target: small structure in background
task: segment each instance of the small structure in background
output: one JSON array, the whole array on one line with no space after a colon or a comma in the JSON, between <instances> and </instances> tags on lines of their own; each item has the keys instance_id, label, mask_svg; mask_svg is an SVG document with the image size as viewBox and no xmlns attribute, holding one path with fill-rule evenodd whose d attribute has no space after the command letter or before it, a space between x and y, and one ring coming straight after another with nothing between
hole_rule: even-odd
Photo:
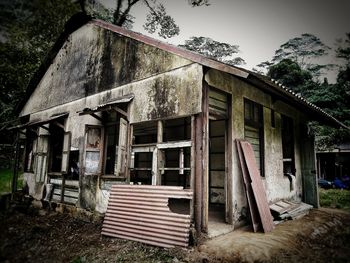
<instances>
[{"instance_id":1,"label":"small structure in background","mask_svg":"<svg viewBox=\"0 0 350 263\"><path fill-rule=\"evenodd\" d=\"M341 180L345 179L345 182L350 175L350 142L344 143L338 145L332 150L319 151L316 153L317 161L317 172L318 178L332 182L334 181L337 176Z\"/></svg>"}]
</instances>

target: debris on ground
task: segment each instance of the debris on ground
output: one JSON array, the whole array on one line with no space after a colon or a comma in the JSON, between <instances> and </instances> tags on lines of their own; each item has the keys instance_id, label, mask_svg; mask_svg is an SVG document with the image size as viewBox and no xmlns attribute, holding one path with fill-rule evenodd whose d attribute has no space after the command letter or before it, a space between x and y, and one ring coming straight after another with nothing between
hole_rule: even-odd
<instances>
[{"instance_id":1,"label":"debris on ground","mask_svg":"<svg viewBox=\"0 0 350 263\"><path fill-rule=\"evenodd\" d=\"M269 206L276 223L281 223L278 221L289 220L293 220L298 219L308 214L309 214L309 212L313 207L314 206L301 202L289 201L285 200L281 200L279 201L274 203Z\"/></svg>"},{"instance_id":2,"label":"debris on ground","mask_svg":"<svg viewBox=\"0 0 350 263\"><path fill-rule=\"evenodd\" d=\"M19 209L12 209L0 214L0 262L139 262L255 262L347 262L350 257L350 213L335 209L312 209L309 214L299 219L287 221L282 224L277 225L274 231L267 233L254 233L250 227L238 229L228 234L204 241L196 247L185 249L180 248L170 249L164 249L135 242L101 236L101 224L86 222L73 218L68 214L39 210L32 207L23 207Z\"/></svg>"}]
</instances>

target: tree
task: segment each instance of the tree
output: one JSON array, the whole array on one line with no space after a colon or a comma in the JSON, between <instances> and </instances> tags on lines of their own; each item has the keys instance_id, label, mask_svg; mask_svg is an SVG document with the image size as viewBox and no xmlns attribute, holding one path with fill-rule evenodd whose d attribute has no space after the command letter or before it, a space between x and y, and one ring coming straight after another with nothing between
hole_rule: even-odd
<instances>
[{"instance_id":1,"label":"tree","mask_svg":"<svg viewBox=\"0 0 350 263\"><path fill-rule=\"evenodd\" d=\"M184 44L179 46L184 48L198 53L210 58L232 65L240 65L245 64L245 60L240 57L234 57L239 51L239 45L233 45L216 41L208 37L192 37L188 40L185 40Z\"/></svg>"},{"instance_id":2,"label":"tree","mask_svg":"<svg viewBox=\"0 0 350 263\"><path fill-rule=\"evenodd\" d=\"M338 47L336 50L336 55L337 57L342 59L345 60L346 66L349 67L350 65L350 32L346 34L346 39L344 40L342 39L338 41Z\"/></svg>"},{"instance_id":3,"label":"tree","mask_svg":"<svg viewBox=\"0 0 350 263\"><path fill-rule=\"evenodd\" d=\"M116 25L131 28L134 21L134 17L130 13L133 8L138 4L143 4L147 8L148 12L144 26L145 30L151 33L156 33L163 38L170 38L179 34L180 30L174 19L169 15L167 14L165 6L157 0L116 0L116 8L113 10L109 10L103 7L99 3L94 0L79 0L82 10L98 18L109 21ZM204 6L210 5L208 0L188 0L188 4L193 7Z\"/></svg>"},{"instance_id":4,"label":"tree","mask_svg":"<svg viewBox=\"0 0 350 263\"><path fill-rule=\"evenodd\" d=\"M261 63L256 67L262 68L269 69L269 67L278 63L285 59L289 59L295 62L304 70L308 70L313 76L313 77L317 78L323 74L325 70L331 69L334 65L330 64L326 64L322 65L314 62L318 59L328 55L330 48L322 42L319 38L312 34L304 33L299 37L295 37L282 44L276 51L271 61L266 61Z\"/></svg>"},{"instance_id":5,"label":"tree","mask_svg":"<svg viewBox=\"0 0 350 263\"><path fill-rule=\"evenodd\" d=\"M9 0L0 2L0 21L1 27L0 50L0 130L1 141L10 137L3 135L7 127L14 125L17 118L15 111L15 107L23 97L27 85L32 75L38 68L56 39L63 30L65 22L75 13L79 11L78 6L69 0L54 1L36 0L32 1L18 0L14 1Z\"/></svg>"},{"instance_id":6,"label":"tree","mask_svg":"<svg viewBox=\"0 0 350 263\"><path fill-rule=\"evenodd\" d=\"M270 66L269 70L267 75L273 79L277 80L284 85L291 89L295 92L300 94L305 95L310 88L316 84L313 82L311 73L309 71L302 69L298 63L292 60L287 58L282 60L276 64Z\"/></svg>"}]
</instances>

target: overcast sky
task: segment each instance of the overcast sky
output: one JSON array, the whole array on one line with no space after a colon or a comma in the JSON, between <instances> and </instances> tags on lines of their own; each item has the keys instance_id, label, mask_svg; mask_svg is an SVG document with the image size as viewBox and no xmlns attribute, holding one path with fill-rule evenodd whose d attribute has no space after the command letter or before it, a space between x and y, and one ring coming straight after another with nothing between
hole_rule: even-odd
<instances>
[{"instance_id":1,"label":"overcast sky","mask_svg":"<svg viewBox=\"0 0 350 263\"><path fill-rule=\"evenodd\" d=\"M270 60L278 47L289 39L305 33L310 33L316 35L327 45L333 47L336 39L344 38L346 32L350 32L350 0L295 0L291 1L283 0L210 0L211 5L193 8L189 6L187 0L161 0L169 13L180 27L180 35L166 40L159 38L157 34L151 35L144 31L142 26L145 21L147 10L143 4L136 5L131 14L136 17L133 30L176 45L182 43L191 36L202 36L209 37L217 41L239 45L241 51L240 55L246 62L245 68L251 69L263 61ZM100 1L110 8L115 6L115 0L102 0ZM329 62L338 63L331 56L327 58Z\"/></svg>"}]
</instances>

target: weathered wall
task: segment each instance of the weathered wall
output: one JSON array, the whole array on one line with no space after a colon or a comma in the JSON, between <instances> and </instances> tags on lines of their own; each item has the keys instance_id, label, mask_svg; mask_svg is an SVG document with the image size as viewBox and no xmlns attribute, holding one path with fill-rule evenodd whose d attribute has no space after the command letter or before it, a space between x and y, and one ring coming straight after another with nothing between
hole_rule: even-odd
<instances>
[{"instance_id":1,"label":"weathered wall","mask_svg":"<svg viewBox=\"0 0 350 263\"><path fill-rule=\"evenodd\" d=\"M305 136L301 128L306 122L304 115L296 109L278 100L272 101L271 96L256 88L228 74L214 70L210 70L205 74L205 79L209 85L223 90L232 94L232 115L233 139L244 139L244 98L251 100L263 105L264 135L264 153L265 175L262 179L267 195L268 200L272 201L284 198L292 198L297 200L301 200L302 196L301 150L301 138ZM291 117L294 123L294 140L296 175L293 179L294 190L290 190L290 181L283 173L282 141L281 132L281 114ZM244 189L237 152L234 143L232 153L233 157L232 164L232 193L233 215L233 221L236 225L240 225L242 217L248 209ZM271 109L275 110L275 127L271 127Z\"/></svg>"},{"instance_id":2,"label":"weathered wall","mask_svg":"<svg viewBox=\"0 0 350 263\"><path fill-rule=\"evenodd\" d=\"M38 86L24 107L21 113L22 116L30 114L30 121L49 119L52 115L66 112L70 113L64 124L66 132L71 132L71 150L78 150L81 168L84 161L84 151L85 129L86 125L101 125L99 121L89 115L79 116L79 111L106 103L128 94L135 94L134 99L130 102L129 121L133 123L163 118L169 118L192 115L201 111L201 98L203 73L200 65L158 49L118 35L90 24L83 27L73 33L60 51ZM78 206L92 211L96 210L102 213L105 209L108 191L99 185L99 179L97 175L82 175L79 181L80 188ZM39 192L31 174L27 176L30 183L30 192Z\"/></svg>"},{"instance_id":3,"label":"weathered wall","mask_svg":"<svg viewBox=\"0 0 350 263\"><path fill-rule=\"evenodd\" d=\"M24 115L67 103L75 100L130 83L144 79L191 64L193 62L167 52L144 44L101 28L92 24L87 24L71 34L69 38L59 52L36 89L22 110L21 115ZM161 81L158 85L164 85Z\"/></svg>"}]
</instances>

